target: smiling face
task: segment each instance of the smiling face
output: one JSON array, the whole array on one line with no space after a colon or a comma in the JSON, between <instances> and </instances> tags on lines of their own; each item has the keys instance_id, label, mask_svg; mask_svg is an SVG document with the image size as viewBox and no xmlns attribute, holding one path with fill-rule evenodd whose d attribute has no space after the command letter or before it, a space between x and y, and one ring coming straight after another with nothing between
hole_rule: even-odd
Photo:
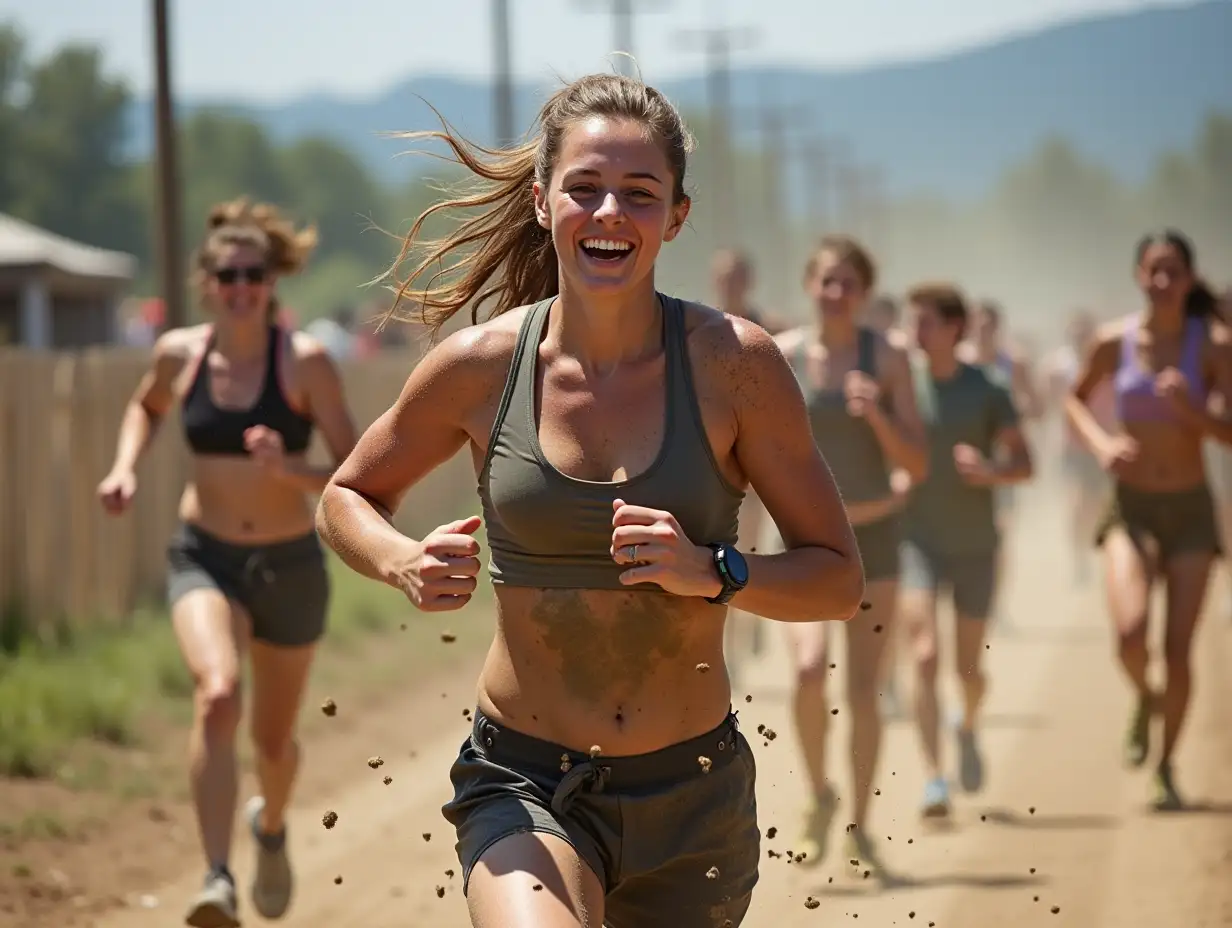
<instances>
[{"instance_id":1,"label":"smiling face","mask_svg":"<svg viewBox=\"0 0 1232 928\"><path fill-rule=\"evenodd\" d=\"M267 266L263 250L254 245L237 243L218 245L209 272L205 275L203 284L207 303L220 323L232 322L242 324L258 320L265 321L273 289L273 278Z\"/></svg>"},{"instance_id":2,"label":"smiling face","mask_svg":"<svg viewBox=\"0 0 1232 928\"><path fill-rule=\"evenodd\" d=\"M1151 244L1142 251L1136 274L1138 283L1152 306L1161 309L1174 309L1183 305L1195 282L1193 270L1187 263L1185 256L1177 246L1166 241Z\"/></svg>"},{"instance_id":3,"label":"smiling face","mask_svg":"<svg viewBox=\"0 0 1232 928\"><path fill-rule=\"evenodd\" d=\"M651 277L662 244L674 240L688 215L689 200L673 203L674 178L664 148L636 121L591 117L567 129L549 182L533 184L537 220L552 236L562 277L575 289L594 295L612 295L629 291Z\"/></svg>"},{"instance_id":4,"label":"smiling face","mask_svg":"<svg viewBox=\"0 0 1232 928\"><path fill-rule=\"evenodd\" d=\"M806 291L823 318L835 318L849 320L856 318L868 296L868 285L854 262L844 258L832 250L823 249L817 255L812 265L812 270L806 282Z\"/></svg>"}]
</instances>

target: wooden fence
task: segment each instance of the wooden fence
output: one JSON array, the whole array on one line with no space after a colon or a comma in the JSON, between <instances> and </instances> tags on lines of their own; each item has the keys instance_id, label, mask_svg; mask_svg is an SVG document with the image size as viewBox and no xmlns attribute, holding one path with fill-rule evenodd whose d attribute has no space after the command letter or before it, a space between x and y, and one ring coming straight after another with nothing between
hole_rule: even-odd
<instances>
[{"instance_id":1,"label":"wooden fence","mask_svg":"<svg viewBox=\"0 0 1232 928\"><path fill-rule=\"evenodd\" d=\"M0 349L0 610L17 610L38 629L50 630L54 623L118 622L143 603L162 603L165 578L165 546L175 523L188 462L176 415L169 417L139 467L137 496L131 510L120 518L106 516L96 498L96 486L112 465L121 414L149 361L148 351L107 348L75 352L35 352L23 349ZM409 493L397 519L400 529L414 534L476 510L474 473L468 454L460 454ZM341 364L348 402L361 431L391 404L402 386L414 360L401 354ZM327 460L319 434L310 453L318 463Z\"/></svg>"}]
</instances>

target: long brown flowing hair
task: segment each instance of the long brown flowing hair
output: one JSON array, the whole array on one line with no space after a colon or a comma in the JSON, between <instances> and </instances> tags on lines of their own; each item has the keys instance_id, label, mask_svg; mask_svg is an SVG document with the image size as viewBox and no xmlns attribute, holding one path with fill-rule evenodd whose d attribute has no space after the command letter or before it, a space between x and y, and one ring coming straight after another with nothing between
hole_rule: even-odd
<instances>
[{"instance_id":1,"label":"long brown flowing hair","mask_svg":"<svg viewBox=\"0 0 1232 928\"><path fill-rule=\"evenodd\" d=\"M465 168L471 177L445 191L446 197L421 213L404 239L399 256L386 275L397 297L382 321L382 325L394 318L421 321L435 338L450 318L470 303L472 324L478 323L481 305L495 300L488 318L559 293L557 259L550 232L540 225L535 212L532 183L549 184L566 131L574 124L595 116L635 121L645 128L648 136L663 145L673 174L673 200L676 205L686 200L684 180L694 141L676 108L658 91L631 77L599 74L582 77L559 90L544 105L536 121L537 131L529 142L509 149L488 149L465 140L441 117L444 130L409 133L403 137L444 142L453 156L449 160ZM442 239L420 241L424 223L436 213L474 213L458 221L456 228ZM413 316L400 309L402 303L414 304ZM412 269L402 275L399 270L409 263Z\"/></svg>"}]
</instances>

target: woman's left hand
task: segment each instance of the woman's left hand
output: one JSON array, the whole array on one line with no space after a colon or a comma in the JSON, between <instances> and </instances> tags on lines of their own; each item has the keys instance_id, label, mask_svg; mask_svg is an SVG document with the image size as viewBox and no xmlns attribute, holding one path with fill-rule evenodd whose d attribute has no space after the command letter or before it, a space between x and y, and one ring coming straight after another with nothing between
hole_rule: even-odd
<instances>
[{"instance_id":1,"label":"woman's left hand","mask_svg":"<svg viewBox=\"0 0 1232 928\"><path fill-rule=\"evenodd\" d=\"M281 433L261 424L247 429L244 434L245 447L257 464L276 477L286 474L286 462L285 449Z\"/></svg>"},{"instance_id":2,"label":"woman's left hand","mask_svg":"<svg viewBox=\"0 0 1232 928\"><path fill-rule=\"evenodd\" d=\"M614 510L611 554L617 564L632 566L620 574L621 584L630 585L645 582L654 583L667 592L682 596L712 597L721 592L722 584L714 567L713 554L709 548L694 544L687 536L673 515L665 511L628 504L617 498L613 505Z\"/></svg>"}]
</instances>

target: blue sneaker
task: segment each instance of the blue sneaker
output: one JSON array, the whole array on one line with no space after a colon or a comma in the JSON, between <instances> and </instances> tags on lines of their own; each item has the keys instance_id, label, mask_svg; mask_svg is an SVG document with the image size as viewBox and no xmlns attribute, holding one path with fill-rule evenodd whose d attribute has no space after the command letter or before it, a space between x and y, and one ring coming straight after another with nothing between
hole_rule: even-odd
<instances>
[{"instance_id":1,"label":"blue sneaker","mask_svg":"<svg viewBox=\"0 0 1232 928\"><path fill-rule=\"evenodd\" d=\"M948 785L944 777L936 777L928 782L925 787L921 811L924 818L943 818L948 816L950 812L950 801Z\"/></svg>"}]
</instances>

